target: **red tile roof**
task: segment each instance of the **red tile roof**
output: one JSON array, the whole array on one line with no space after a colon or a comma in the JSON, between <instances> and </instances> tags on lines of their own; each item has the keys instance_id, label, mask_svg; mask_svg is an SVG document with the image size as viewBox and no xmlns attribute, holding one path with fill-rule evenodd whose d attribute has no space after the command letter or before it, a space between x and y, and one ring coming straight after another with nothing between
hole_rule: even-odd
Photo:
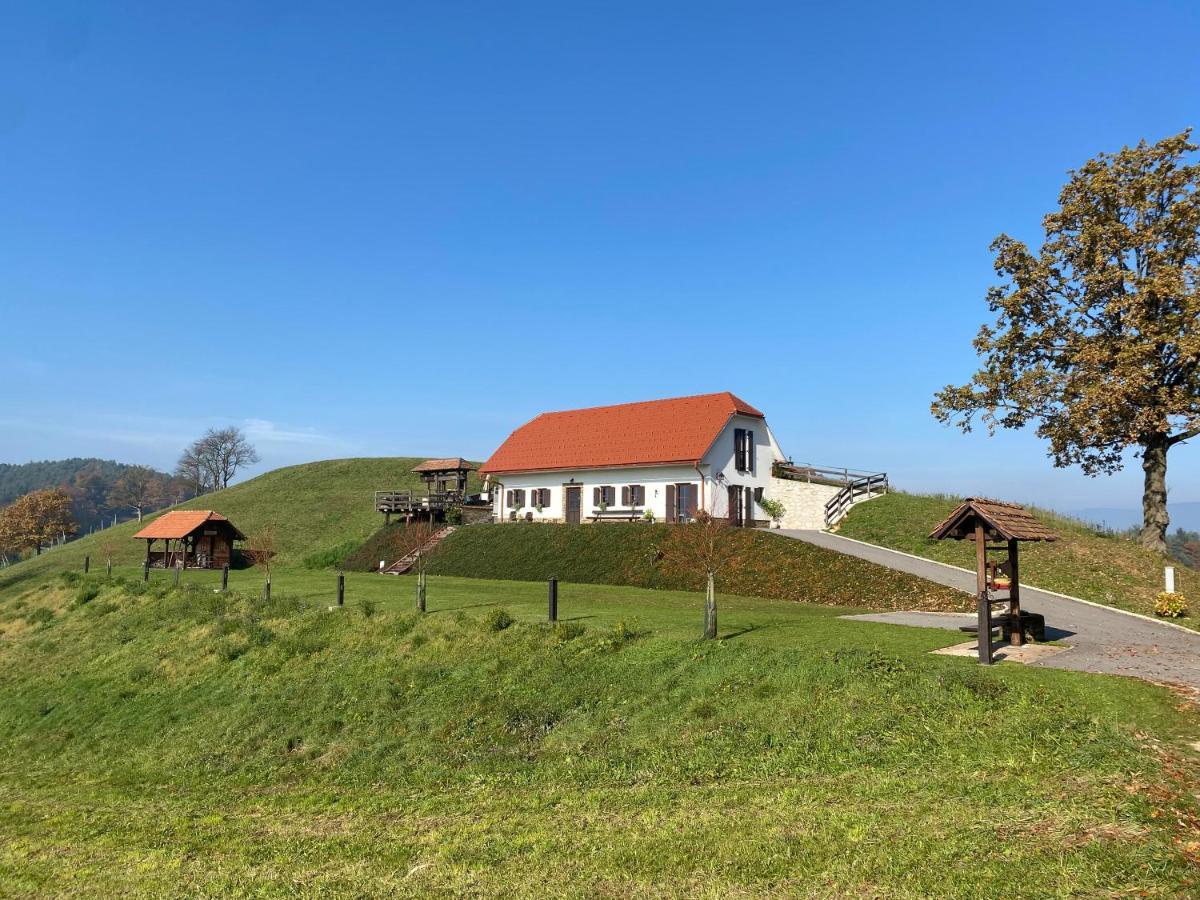
<instances>
[{"instance_id":1,"label":"red tile roof","mask_svg":"<svg viewBox=\"0 0 1200 900\"><path fill-rule=\"evenodd\" d=\"M187 536L206 523L212 521L229 521L226 517L213 511L201 510L196 511L186 510L176 510L167 513L147 525L133 536L134 538L157 539L179 539Z\"/></svg>"},{"instance_id":2,"label":"red tile roof","mask_svg":"<svg viewBox=\"0 0 1200 900\"><path fill-rule=\"evenodd\" d=\"M734 414L763 418L762 413L729 392L541 414L512 433L479 470L488 473L577 469L698 462Z\"/></svg>"}]
</instances>

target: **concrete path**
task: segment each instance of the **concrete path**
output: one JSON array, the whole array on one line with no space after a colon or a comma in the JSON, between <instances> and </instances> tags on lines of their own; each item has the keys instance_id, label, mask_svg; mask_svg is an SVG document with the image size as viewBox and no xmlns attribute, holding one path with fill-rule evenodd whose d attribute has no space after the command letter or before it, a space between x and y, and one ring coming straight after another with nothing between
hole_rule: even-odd
<instances>
[{"instance_id":1,"label":"concrete path","mask_svg":"<svg viewBox=\"0 0 1200 900\"><path fill-rule=\"evenodd\" d=\"M1048 639L1061 641L1073 648L1035 665L1144 678L1159 683L1176 683L1200 690L1200 634L1165 623L1022 585L1022 608L1045 616ZM966 570L823 532L778 530L773 533L813 544L929 580L974 595L976 574ZM959 628L956 616L929 616L919 613L896 613L871 616L873 620L930 627Z\"/></svg>"}]
</instances>

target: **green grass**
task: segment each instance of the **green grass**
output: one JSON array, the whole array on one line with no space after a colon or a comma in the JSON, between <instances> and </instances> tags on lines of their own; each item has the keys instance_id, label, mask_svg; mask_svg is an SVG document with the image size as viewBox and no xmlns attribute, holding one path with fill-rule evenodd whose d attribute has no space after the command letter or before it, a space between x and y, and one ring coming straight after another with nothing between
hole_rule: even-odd
<instances>
[{"instance_id":1,"label":"green grass","mask_svg":"<svg viewBox=\"0 0 1200 900\"><path fill-rule=\"evenodd\" d=\"M1083 522L1035 508L1031 511L1060 538L1056 542L1022 544L1020 554L1022 583L1151 616L1156 596L1162 589L1164 564L1176 565L1177 588L1193 602L1193 616L1170 621L1192 628L1200 628L1200 574L1143 548L1127 539L1103 534ZM841 535L974 570L974 545L969 542L929 540L928 535L961 501L949 497L894 493L854 507L838 529Z\"/></svg>"},{"instance_id":2,"label":"green grass","mask_svg":"<svg viewBox=\"0 0 1200 900\"><path fill-rule=\"evenodd\" d=\"M206 494L172 509L213 509L230 518L246 535L268 526L275 528L280 562L287 565L318 554L331 558L366 540L380 525L383 517L374 509L374 490L421 489L421 482L410 471L422 458L356 458L316 462L274 470L222 491ZM90 555L93 567L103 568L102 542L110 541L117 547L116 562L134 565L144 557L145 543L131 538L145 523L130 522L52 549L40 556L0 571L0 595L6 587L52 571L80 569L85 555ZM477 479L472 474L471 491L478 488ZM145 518L151 522L159 513Z\"/></svg>"},{"instance_id":3,"label":"green grass","mask_svg":"<svg viewBox=\"0 0 1200 900\"><path fill-rule=\"evenodd\" d=\"M553 575L570 582L621 584L649 588L699 590L703 575L686 578L665 572L659 562L660 549L674 526L609 523L601 525L526 525L472 526L460 529L444 541L431 561L431 570L439 574L541 581ZM750 596L877 609L914 609L933 610L968 609L970 598L965 594L851 557L763 531L737 533L747 546L739 561L718 577L718 589Z\"/></svg>"},{"instance_id":4,"label":"green grass","mask_svg":"<svg viewBox=\"0 0 1200 900\"><path fill-rule=\"evenodd\" d=\"M272 603L258 601L259 573L233 572L234 594L214 594L215 573L186 573L184 590L172 591L165 572L143 587L132 566L117 573L130 583L47 575L0 595L0 880L5 894L103 896L322 894L332 896L1014 896L1183 895L1194 891L1194 800L1186 745L1200 734L1200 723L1165 691L1131 680L1005 665L991 669L926 652L958 639L953 633L844 621L834 608L733 596L720 597L720 641L698 642L702 606L697 594L592 584L563 584L558 628L545 625L545 584L431 577L428 615L413 614L413 579L349 573L346 608L332 613L334 576L292 565L275 572Z\"/></svg>"}]
</instances>

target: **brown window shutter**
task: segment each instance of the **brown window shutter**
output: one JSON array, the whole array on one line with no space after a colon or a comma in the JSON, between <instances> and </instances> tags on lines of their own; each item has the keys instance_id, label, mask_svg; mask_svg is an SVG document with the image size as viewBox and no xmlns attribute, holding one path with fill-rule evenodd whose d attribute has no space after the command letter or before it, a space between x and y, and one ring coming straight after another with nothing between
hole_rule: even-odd
<instances>
[{"instance_id":1,"label":"brown window shutter","mask_svg":"<svg viewBox=\"0 0 1200 900\"><path fill-rule=\"evenodd\" d=\"M745 470L744 445L744 430L740 428L734 428L735 458L735 469L740 472Z\"/></svg>"},{"instance_id":2,"label":"brown window shutter","mask_svg":"<svg viewBox=\"0 0 1200 900\"><path fill-rule=\"evenodd\" d=\"M747 470L754 474L756 466L756 448L753 430L747 430L745 434Z\"/></svg>"},{"instance_id":3,"label":"brown window shutter","mask_svg":"<svg viewBox=\"0 0 1200 900\"><path fill-rule=\"evenodd\" d=\"M738 506L739 492L739 488L730 484L727 489L728 517L730 524L735 525L739 524Z\"/></svg>"},{"instance_id":4,"label":"brown window shutter","mask_svg":"<svg viewBox=\"0 0 1200 900\"><path fill-rule=\"evenodd\" d=\"M687 513L689 518L693 518L697 515L698 509L698 490L696 485L692 484L684 485L687 491Z\"/></svg>"},{"instance_id":5,"label":"brown window shutter","mask_svg":"<svg viewBox=\"0 0 1200 900\"><path fill-rule=\"evenodd\" d=\"M626 485L621 488L622 494L621 506L630 506L630 487Z\"/></svg>"},{"instance_id":6,"label":"brown window shutter","mask_svg":"<svg viewBox=\"0 0 1200 900\"><path fill-rule=\"evenodd\" d=\"M763 499L764 493L764 488L760 487L756 487L754 490L754 498L755 502L759 502Z\"/></svg>"},{"instance_id":7,"label":"brown window shutter","mask_svg":"<svg viewBox=\"0 0 1200 900\"><path fill-rule=\"evenodd\" d=\"M666 499L666 522L672 523L676 522L676 488L674 484L668 484L665 489Z\"/></svg>"},{"instance_id":8,"label":"brown window shutter","mask_svg":"<svg viewBox=\"0 0 1200 900\"><path fill-rule=\"evenodd\" d=\"M595 507L599 507L601 500L601 489L597 487L593 489L593 504Z\"/></svg>"}]
</instances>

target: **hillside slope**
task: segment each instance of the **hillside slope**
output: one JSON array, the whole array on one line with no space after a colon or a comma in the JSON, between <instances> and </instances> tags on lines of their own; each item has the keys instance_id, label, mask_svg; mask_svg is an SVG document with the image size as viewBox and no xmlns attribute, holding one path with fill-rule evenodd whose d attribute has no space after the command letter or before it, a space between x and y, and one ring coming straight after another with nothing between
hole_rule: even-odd
<instances>
[{"instance_id":1,"label":"hillside slope","mask_svg":"<svg viewBox=\"0 0 1200 900\"><path fill-rule=\"evenodd\" d=\"M659 589L702 590L703 576L698 570L691 579L665 572L659 562L660 547L675 526L620 523L596 525L525 525L471 526L462 528L445 540L431 561L430 570L436 574L543 582L553 574L564 582L624 585ZM760 531L744 531L730 536L747 542L739 560L717 577L718 592L829 605L881 609L964 610L971 602L965 594L855 558Z\"/></svg>"},{"instance_id":2,"label":"hillside slope","mask_svg":"<svg viewBox=\"0 0 1200 900\"><path fill-rule=\"evenodd\" d=\"M1055 542L1022 544L1021 555L1022 581L1033 586L1152 616L1155 597L1162 589L1164 564L1176 565L1177 589L1188 595L1193 605L1193 616L1176 622L1200 629L1200 574L1144 549L1131 540L1102 534L1084 523L1035 508L1031 511L1060 538ZM968 542L930 540L927 534L961 502L957 498L896 493L855 506L837 531L841 535L966 568L974 569L974 545Z\"/></svg>"},{"instance_id":3,"label":"hillside slope","mask_svg":"<svg viewBox=\"0 0 1200 900\"><path fill-rule=\"evenodd\" d=\"M752 897L789 896L1045 896L1047 886L1065 886L1072 895L1188 895L1195 876L1195 810L1186 752L1200 724L1165 691L1135 681L1011 666L990 669L927 653L956 635L843 621L835 610L735 598L722 600L722 641L696 642L697 596L592 586L571 589L559 628L545 626L542 586L433 579L431 613L414 616L409 595L336 612L278 593L271 602L211 590L82 580L72 573L0 601L0 880L5 894L39 896L469 896ZM401 580L354 575L386 591Z\"/></svg>"},{"instance_id":4,"label":"hillside slope","mask_svg":"<svg viewBox=\"0 0 1200 900\"><path fill-rule=\"evenodd\" d=\"M340 546L357 546L379 527L383 517L373 509L374 490L421 488L420 480L409 471L423 458L356 458L316 462L274 470L229 488L192 499L172 509L213 509L227 516L247 535L265 526L275 527L281 565L296 564L303 556ZM84 555L90 554L94 565L102 565L101 545L109 541L117 547L117 563L136 564L144 557L144 544L131 538L142 525L132 521L51 550L38 557L0 571L0 590L13 581L27 579L48 571L80 568Z\"/></svg>"}]
</instances>

